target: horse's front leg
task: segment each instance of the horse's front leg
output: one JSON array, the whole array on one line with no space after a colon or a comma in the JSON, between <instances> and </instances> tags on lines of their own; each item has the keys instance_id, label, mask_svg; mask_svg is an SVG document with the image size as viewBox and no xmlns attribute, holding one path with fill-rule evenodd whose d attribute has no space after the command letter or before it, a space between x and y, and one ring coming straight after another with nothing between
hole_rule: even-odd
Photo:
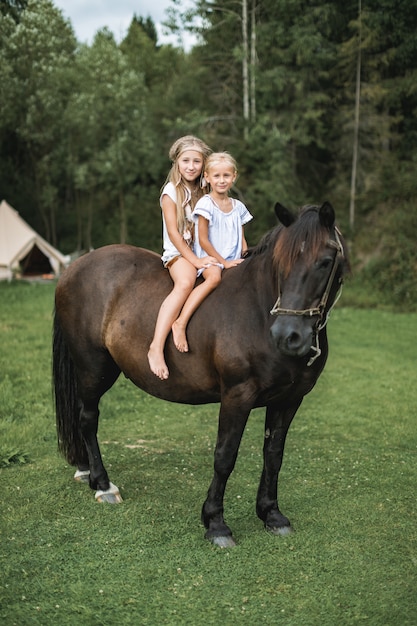
<instances>
[{"instance_id":1,"label":"horse's front leg","mask_svg":"<svg viewBox=\"0 0 417 626\"><path fill-rule=\"evenodd\" d=\"M89 463L89 484L92 489L97 490L95 496L99 502L118 503L122 501L118 487L111 483L103 463L97 437L99 412L97 402L89 404L84 402L80 411L80 427L87 451ZM77 471L74 478L77 478Z\"/></svg>"},{"instance_id":2,"label":"horse's front leg","mask_svg":"<svg viewBox=\"0 0 417 626\"><path fill-rule=\"evenodd\" d=\"M257 496L256 511L258 516L264 523L267 530L275 534L285 535L292 532L290 521L280 512L278 504L278 477L282 464L286 437L292 420L302 401L284 410L269 406L266 410L264 447L263 452L263 469Z\"/></svg>"},{"instance_id":3,"label":"horse's front leg","mask_svg":"<svg viewBox=\"0 0 417 626\"><path fill-rule=\"evenodd\" d=\"M224 495L228 479L234 468L241 440L250 411L250 409L245 410L240 407L227 408L227 402L222 401L219 416L218 436L214 456L214 475L208 491L207 497L202 508L202 521L206 529L205 538L209 539L213 544L222 547L232 547L236 545L230 529L224 521Z\"/></svg>"}]
</instances>

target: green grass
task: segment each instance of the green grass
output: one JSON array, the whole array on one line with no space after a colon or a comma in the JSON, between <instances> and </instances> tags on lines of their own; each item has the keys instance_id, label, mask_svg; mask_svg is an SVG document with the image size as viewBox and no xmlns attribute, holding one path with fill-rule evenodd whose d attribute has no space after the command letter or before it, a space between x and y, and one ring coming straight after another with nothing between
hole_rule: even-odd
<instances>
[{"instance_id":1,"label":"green grass","mask_svg":"<svg viewBox=\"0 0 417 626\"><path fill-rule=\"evenodd\" d=\"M50 382L50 356L53 285L0 284L0 624L14 625L148 625L259 624L291 626L415 625L417 613L416 476L417 434L415 423L417 392L415 386L417 315L337 307L329 323L330 353L328 364L314 391L305 399L290 430L280 483L280 505L297 532L286 538L267 535L253 510L261 467L263 410L253 411L244 436L236 468L229 482L225 502L226 519L239 543L235 549L219 550L204 540L199 514L211 477L218 406L171 405L147 396L122 377L103 399L99 434L105 463L112 479L121 489L125 503L114 507L95 503L91 490L72 481L73 469L57 454Z\"/></svg>"}]
</instances>

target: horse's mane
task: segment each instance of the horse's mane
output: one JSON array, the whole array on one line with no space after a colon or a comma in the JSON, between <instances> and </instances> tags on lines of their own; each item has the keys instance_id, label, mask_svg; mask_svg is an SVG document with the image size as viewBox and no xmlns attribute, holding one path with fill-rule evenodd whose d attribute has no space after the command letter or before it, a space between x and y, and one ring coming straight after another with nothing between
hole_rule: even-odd
<instances>
[{"instance_id":1,"label":"horse's mane","mask_svg":"<svg viewBox=\"0 0 417 626\"><path fill-rule=\"evenodd\" d=\"M272 252L274 266L286 277L302 252L305 256L306 264L311 264L317 256L319 250L327 241L329 237L329 232L320 222L318 213L319 207L314 205L307 205L302 207L296 220L288 227L279 226L265 234L258 244L247 251L246 256L251 257L260 255L268 251Z\"/></svg>"},{"instance_id":2,"label":"horse's mane","mask_svg":"<svg viewBox=\"0 0 417 626\"><path fill-rule=\"evenodd\" d=\"M307 265L310 265L317 256L319 250L327 241L329 237L329 231L319 222L318 207L311 205L307 205L301 208L298 219L289 227L282 229L280 236L277 240L274 250L274 261L278 266L284 277L288 276L294 264L301 254L303 254Z\"/></svg>"},{"instance_id":3,"label":"horse's mane","mask_svg":"<svg viewBox=\"0 0 417 626\"><path fill-rule=\"evenodd\" d=\"M244 257L246 258L253 257L261 255L265 252L274 247L278 233L283 228L280 224L273 229L265 234L261 239L256 245L251 247L245 252Z\"/></svg>"}]
</instances>

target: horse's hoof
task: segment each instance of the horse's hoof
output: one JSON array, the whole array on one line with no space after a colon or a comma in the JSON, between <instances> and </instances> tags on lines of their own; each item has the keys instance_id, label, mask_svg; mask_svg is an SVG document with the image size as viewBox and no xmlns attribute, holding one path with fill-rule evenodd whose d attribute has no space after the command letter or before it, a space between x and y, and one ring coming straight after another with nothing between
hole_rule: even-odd
<instances>
[{"instance_id":1,"label":"horse's hoof","mask_svg":"<svg viewBox=\"0 0 417 626\"><path fill-rule=\"evenodd\" d=\"M221 548L232 548L236 546L236 543L231 535L226 535L228 536L218 536L212 537L209 539L214 546Z\"/></svg>"},{"instance_id":2,"label":"horse's hoof","mask_svg":"<svg viewBox=\"0 0 417 626\"><path fill-rule=\"evenodd\" d=\"M110 484L109 489L105 491L101 490L98 490L95 495L95 499L99 502L102 503L117 504L123 501L119 491L118 487L111 483Z\"/></svg>"},{"instance_id":3,"label":"horse's hoof","mask_svg":"<svg viewBox=\"0 0 417 626\"><path fill-rule=\"evenodd\" d=\"M77 470L74 475L74 480L81 483L89 484L90 471L88 470Z\"/></svg>"},{"instance_id":4,"label":"horse's hoof","mask_svg":"<svg viewBox=\"0 0 417 626\"><path fill-rule=\"evenodd\" d=\"M265 529L269 532L274 535L281 536L287 536L293 533L294 531L292 527L290 526L270 527L272 526L265 525Z\"/></svg>"},{"instance_id":5,"label":"horse's hoof","mask_svg":"<svg viewBox=\"0 0 417 626\"><path fill-rule=\"evenodd\" d=\"M107 493L105 492L98 495L96 494L95 499L96 497L97 502L103 503L114 504L118 504L122 502L123 501L121 497L120 493L115 494L111 493Z\"/></svg>"}]
</instances>

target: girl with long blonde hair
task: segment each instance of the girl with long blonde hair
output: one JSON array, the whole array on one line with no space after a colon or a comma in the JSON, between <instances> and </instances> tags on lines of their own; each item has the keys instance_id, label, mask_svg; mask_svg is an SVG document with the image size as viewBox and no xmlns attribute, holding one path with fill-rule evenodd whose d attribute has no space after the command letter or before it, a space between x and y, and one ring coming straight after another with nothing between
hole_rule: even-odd
<instances>
[{"instance_id":1,"label":"girl with long blonde hair","mask_svg":"<svg viewBox=\"0 0 417 626\"><path fill-rule=\"evenodd\" d=\"M192 212L198 200L204 195L203 176L206 159L212 151L200 138L188 135L178 139L170 148L169 154L172 164L170 171L161 192L160 201L163 225L163 249L162 262L169 272L174 284L173 288L160 307L157 319L153 338L148 351L148 359L151 371L162 380L168 379L169 372L164 355L165 341L186 300L194 287L198 270L203 269L217 262L212 256L206 255L199 257L193 252L194 240L194 227Z\"/></svg>"}]
</instances>

